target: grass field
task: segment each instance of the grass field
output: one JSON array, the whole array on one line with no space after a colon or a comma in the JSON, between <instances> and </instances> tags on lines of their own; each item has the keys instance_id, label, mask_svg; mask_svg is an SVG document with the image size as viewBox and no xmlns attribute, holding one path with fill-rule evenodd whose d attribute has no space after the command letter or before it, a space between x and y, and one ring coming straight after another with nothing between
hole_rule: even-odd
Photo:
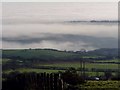
<instances>
[{"instance_id":1,"label":"grass field","mask_svg":"<svg viewBox=\"0 0 120 90\"><path fill-rule=\"evenodd\" d=\"M21 69L11 70L7 70L3 72L10 74L9 73L13 72L18 71L22 73L29 72L34 72L39 73L43 72L50 73L56 73L60 71L65 71L63 70L52 70L42 69L38 69L26 68L19 68Z\"/></svg>"},{"instance_id":2,"label":"grass field","mask_svg":"<svg viewBox=\"0 0 120 90\"><path fill-rule=\"evenodd\" d=\"M120 62L120 60L118 59L113 59L111 60L100 60L95 62Z\"/></svg>"},{"instance_id":3,"label":"grass field","mask_svg":"<svg viewBox=\"0 0 120 90\"><path fill-rule=\"evenodd\" d=\"M36 63L35 66L46 66L59 67L69 67L80 68L80 62L53 62L49 63L50 62L46 63ZM114 64L100 63L87 63L86 61L85 66L85 67L91 69L92 68L105 69L118 69L119 64L116 64L112 63ZM116 62L119 60L114 59L116 60L99 60L99 62ZM3 59L2 61L0 60L1 63L4 64L5 64L11 60L9 59Z\"/></svg>"},{"instance_id":4,"label":"grass field","mask_svg":"<svg viewBox=\"0 0 120 90\"><path fill-rule=\"evenodd\" d=\"M29 72L44 73L42 72L51 73L64 72L66 70L53 70L43 69L39 69L25 68L19 68L21 69L12 70L12 69L4 71L2 72L9 74L9 73L17 71L22 73ZM104 72L85 72L86 75L91 76L99 76L97 75L102 76L104 75ZM112 73L112 75L115 75L115 73ZM76 71L79 73L80 73L80 71Z\"/></svg>"},{"instance_id":5,"label":"grass field","mask_svg":"<svg viewBox=\"0 0 120 90\"><path fill-rule=\"evenodd\" d=\"M118 65L120 65L114 62L119 62L120 60L115 59L116 58L113 54L114 58L110 58L113 59L114 60L108 60L109 58L103 58L104 54L100 54L100 55L95 53L86 53L86 55L83 53L84 54L71 52L53 50L45 49L33 49L35 50L29 49L28 50L24 49L22 50L3 50L3 54L2 54L4 58L3 61L1 58L0 60L0 64L2 64L4 68L2 72L7 74L3 74L3 75L7 75L9 76L11 72L16 72L17 74L17 71L23 73L29 72L44 73L42 72L51 73L56 73L60 71L63 72L69 68L71 67L76 68L76 69L79 75L80 73L81 75L81 71L79 71L81 67L80 60L91 60L97 62L95 63L90 63L86 61L85 64L85 68L89 70L84 71L86 76L91 76L100 77L100 79L99 81L94 81L96 80L91 81L89 80L92 80L92 77L90 77L91 79L90 79L85 83L81 85L77 85L76 87L81 88L77 90L117 90L118 86L120 88L119 82L117 81L109 81L111 80L102 81L101 80L106 80L104 79L105 73L104 69L109 69L113 70L114 69L118 69ZM116 72L108 70L114 77L117 73ZM103 71L97 70L95 72L95 69L103 69ZM97 88L105 88L103 89L95 89ZM105 89L107 88L115 88L113 89ZM101 78L102 76L104 78L102 79ZM114 51L110 51L108 52L112 52ZM92 69L93 67L94 69L94 70ZM83 58L85 59L80 59ZM93 59L88 59L91 58ZM113 63L108 63L111 62ZM43 68L45 69L40 69ZM110 79L112 80L114 79ZM102 61L101 59L102 58ZM104 63L101 63L102 62ZM4 81L4 78L3 79ZM87 78L86 79L87 81ZM82 88L84 89L81 89Z\"/></svg>"},{"instance_id":6,"label":"grass field","mask_svg":"<svg viewBox=\"0 0 120 90\"><path fill-rule=\"evenodd\" d=\"M105 63L105 64L91 63L87 63L86 62L85 67L89 69L93 68L104 69L118 69L118 64L109 64ZM46 66L59 67L69 67L80 68L80 62L66 62L62 63L56 63L42 64L38 64L38 66Z\"/></svg>"},{"instance_id":7,"label":"grass field","mask_svg":"<svg viewBox=\"0 0 120 90\"><path fill-rule=\"evenodd\" d=\"M14 70L9 70L3 71L4 73L9 74L9 73L17 71L22 73L29 72L44 73L42 72L51 73L56 73L61 71L62 72L66 71L64 70L53 70L43 69L39 69L25 68L22 68ZM86 72L85 74L89 76L99 76L97 75L102 76L104 75L104 72ZM111 73L114 75L116 73ZM81 73L79 71L76 72Z\"/></svg>"},{"instance_id":8,"label":"grass field","mask_svg":"<svg viewBox=\"0 0 120 90\"><path fill-rule=\"evenodd\" d=\"M17 56L15 57L20 57L24 59L30 59L37 58L46 60L51 59L52 60L57 58L66 59L64 58L68 59L66 58L80 57L80 55L78 54L73 53L69 53L61 51L51 50L47 49L49 50L45 49L46 50L40 49L25 49L27 50L23 49L24 50L20 49L21 50L17 49L19 50L3 50L2 54L4 55L2 56L12 57Z\"/></svg>"},{"instance_id":9,"label":"grass field","mask_svg":"<svg viewBox=\"0 0 120 90\"><path fill-rule=\"evenodd\" d=\"M117 90L117 88L120 88L120 84L119 83L120 83L120 81L87 81L87 82L79 87L83 87L83 88L106 88L105 90L111 90L111 89L107 89L107 88L115 88L113 90ZM116 88L116 89L115 89ZM92 90L92 89L91 90Z\"/></svg>"},{"instance_id":10,"label":"grass field","mask_svg":"<svg viewBox=\"0 0 120 90\"><path fill-rule=\"evenodd\" d=\"M58 67L73 67L77 69L80 68L80 62L50 62L52 63L46 62L48 63L37 63L33 65L38 66L43 66ZM118 69L118 64L113 64L109 63L111 64L103 63L87 63L86 61L85 68L89 69L93 68L100 69ZM7 73L8 73L16 71L23 72L35 72L39 73L40 72L55 73L59 71L65 71L63 70L56 70L44 69L40 69L34 68L36 69L30 68L22 68L22 67L19 69L14 69L16 70L9 69L11 70L5 70L2 72ZM96 76L98 73L96 72L86 72L87 75L92 76ZM116 58L115 60L99 60L99 62L109 62L107 61L112 62L117 62ZM5 64L11 60L9 59L4 59L2 62L2 64ZM104 73L105 72L100 72L99 71L99 75L103 75Z\"/></svg>"}]
</instances>

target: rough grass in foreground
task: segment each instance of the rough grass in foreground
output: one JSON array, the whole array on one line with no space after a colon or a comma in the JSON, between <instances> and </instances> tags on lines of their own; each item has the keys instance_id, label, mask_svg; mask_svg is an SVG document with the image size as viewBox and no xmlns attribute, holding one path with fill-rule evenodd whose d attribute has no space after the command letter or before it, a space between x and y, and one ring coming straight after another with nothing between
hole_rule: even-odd
<instances>
[{"instance_id":1,"label":"rough grass in foreground","mask_svg":"<svg viewBox=\"0 0 120 90\"><path fill-rule=\"evenodd\" d=\"M89 88L92 88L90 90L95 89L95 88L106 88L105 90L109 90L110 89L110 90L113 89L113 90L117 90L118 88L120 88L120 84L119 85L120 81L87 81L86 83L83 84L83 85L80 85L78 87L81 87L81 88L88 88L88 90L89 90ZM107 89L108 87L109 89ZM114 89L113 89L114 88Z\"/></svg>"}]
</instances>

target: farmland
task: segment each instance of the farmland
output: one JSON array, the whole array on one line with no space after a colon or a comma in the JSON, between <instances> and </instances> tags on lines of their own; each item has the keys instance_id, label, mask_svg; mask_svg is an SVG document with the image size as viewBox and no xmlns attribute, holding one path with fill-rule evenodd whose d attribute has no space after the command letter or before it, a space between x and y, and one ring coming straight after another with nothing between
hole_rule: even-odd
<instances>
[{"instance_id":1,"label":"farmland","mask_svg":"<svg viewBox=\"0 0 120 90\"><path fill-rule=\"evenodd\" d=\"M91 69L111 69L113 70L118 69L119 61L118 59L115 59L116 55L116 49L109 49L111 50L103 49L98 50L94 51L86 52L75 51L77 52L69 51L62 51L51 49L19 49L17 50L3 50L3 54L2 52L3 57L2 61L3 67L3 72L11 72L17 70L15 71L26 72L24 71L29 72L29 71L38 72L56 72L60 70L64 71L65 70L72 67L76 69L82 68L81 67L81 63L84 62L85 62L85 67L83 68L87 69L91 75L94 75L95 72L91 73L92 72ZM110 53L112 57L108 57L109 55ZM104 51L105 54L101 53ZM112 54L110 51L112 50ZM101 71L100 73L102 73Z\"/></svg>"},{"instance_id":2,"label":"farmland","mask_svg":"<svg viewBox=\"0 0 120 90\"><path fill-rule=\"evenodd\" d=\"M89 69L94 68L105 69L103 68L110 69L118 69L118 64L105 64L91 63L86 63L85 66L85 68L89 68ZM60 67L69 67L80 68L80 62L63 62L59 63L55 63L47 64L42 64L43 66L47 66ZM41 64L38 64L38 67L40 65L41 67Z\"/></svg>"},{"instance_id":3,"label":"farmland","mask_svg":"<svg viewBox=\"0 0 120 90\"><path fill-rule=\"evenodd\" d=\"M86 82L82 84L78 84L71 87L78 88L77 90L81 90L79 89L83 88L86 90L92 90L96 88L104 88L103 90L107 90L105 88L115 88L119 87L118 84L119 82L115 79L117 79L119 74L118 72L119 68L119 63L120 65L119 59L116 54L116 50L112 50L112 53L108 50L104 49L100 50L94 51L85 52L77 51L76 52L70 51L62 51L51 49L24 49L22 50L3 50L3 58L1 64L2 62L3 70L3 81L6 81L7 83L7 79L10 76L14 77L14 76L19 74L19 72L23 76L27 73L36 74L41 75L41 73L46 73L46 75L55 74L60 74L69 73L65 75L67 75L72 73L73 76L70 76L76 78L77 77L84 75L84 79L86 79ZM95 77L99 77L100 81L96 81L95 78ZM69 85L65 84L67 87L68 89L68 86ZM105 52L103 54L102 51L104 51ZM75 77L74 76L74 75L78 75ZM68 78L72 79L69 77L68 77ZM82 68L81 66L82 64Z\"/></svg>"},{"instance_id":4,"label":"farmland","mask_svg":"<svg viewBox=\"0 0 120 90\"><path fill-rule=\"evenodd\" d=\"M36 73L44 72L51 73L55 73L59 71L65 72L64 71L66 70L62 70L48 69L44 69L36 68L40 66L48 67L52 67L56 68L54 67L58 68L56 67L64 68L68 68L72 67L77 69L80 68L80 62L61 62L59 63L44 63L40 64L36 65L38 64L34 65L37 67L35 68L21 68L23 67L16 69L13 70L13 69L4 70L3 72L6 73L8 73L16 71L23 72L38 72ZM104 64L90 63L86 63L85 66L85 68L91 70L92 68L103 69L118 69L118 64ZM95 76L98 72L95 72L89 71L85 73L88 74L90 76ZM99 72L99 76L100 75L104 75L104 73L103 72Z\"/></svg>"}]
</instances>

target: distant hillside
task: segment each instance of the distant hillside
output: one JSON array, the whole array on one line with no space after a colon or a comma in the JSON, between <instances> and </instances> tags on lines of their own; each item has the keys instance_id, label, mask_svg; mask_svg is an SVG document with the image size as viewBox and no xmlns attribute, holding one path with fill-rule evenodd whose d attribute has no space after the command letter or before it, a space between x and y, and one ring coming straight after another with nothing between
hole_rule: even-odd
<instances>
[{"instance_id":1,"label":"distant hillside","mask_svg":"<svg viewBox=\"0 0 120 90\"><path fill-rule=\"evenodd\" d=\"M64 51L60 51L52 49L27 49L23 50L3 50L2 57L3 55L3 58L20 59L27 59L42 60L49 60L47 61L52 60L71 60L80 58L80 54L66 52Z\"/></svg>"},{"instance_id":2,"label":"distant hillside","mask_svg":"<svg viewBox=\"0 0 120 90\"><path fill-rule=\"evenodd\" d=\"M118 49L116 48L100 48L102 49L98 49L91 51L89 51L88 54L93 55L103 56L110 57L118 57Z\"/></svg>"},{"instance_id":3,"label":"distant hillside","mask_svg":"<svg viewBox=\"0 0 120 90\"><path fill-rule=\"evenodd\" d=\"M72 51L61 51L53 49L28 49L12 50L2 50L2 57L5 58L15 59L28 60L39 60L43 61L45 60L49 61L54 60L58 61L61 60L81 60L79 59L84 58L86 57L90 59L92 59L92 58L97 60L98 59L108 59L117 58L118 54L118 49L114 48L113 49L109 49L103 48L104 49L99 49L92 51L85 52L79 51L74 52Z\"/></svg>"}]
</instances>

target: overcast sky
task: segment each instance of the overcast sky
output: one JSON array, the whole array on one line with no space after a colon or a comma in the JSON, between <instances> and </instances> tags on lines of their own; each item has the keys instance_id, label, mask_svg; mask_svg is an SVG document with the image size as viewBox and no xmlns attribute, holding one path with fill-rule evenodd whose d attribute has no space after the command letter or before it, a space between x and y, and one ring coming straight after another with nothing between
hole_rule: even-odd
<instances>
[{"instance_id":1,"label":"overcast sky","mask_svg":"<svg viewBox=\"0 0 120 90\"><path fill-rule=\"evenodd\" d=\"M111 20L117 20L117 10L118 8L117 3L112 3L114 2L108 3L80 3L76 2L78 3L3 3L3 18L5 17L7 19L26 19L32 20L30 19L48 20L65 20L88 20L95 19Z\"/></svg>"},{"instance_id":2,"label":"overcast sky","mask_svg":"<svg viewBox=\"0 0 120 90\"><path fill-rule=\"evenodd\" d=\"M119 0L0 0L3 2L119 2Z\"/></svg>"},{"instance_id":3,"label":"overcast sky","mask_svg":"<svg viewBox=\"0 0 120 90\"><path fill-rule=\"evenodd\" d=\"M79 21L83 20L87 21L92 20L117 20L118 18L118 8L117 3L110 2L104 3L95 3L97 2L92 3L88 3L88 2L84 3L80 2L81 3L3 3L3 18L2 16L3 22L3 48L52 48L61 49L76 50L82 48L90 49L99 48L105 48L109 47L110 48L117 47L117 24L113 23L84 23L70 23L70 21Z\"/></svg>"}]
</instances>

